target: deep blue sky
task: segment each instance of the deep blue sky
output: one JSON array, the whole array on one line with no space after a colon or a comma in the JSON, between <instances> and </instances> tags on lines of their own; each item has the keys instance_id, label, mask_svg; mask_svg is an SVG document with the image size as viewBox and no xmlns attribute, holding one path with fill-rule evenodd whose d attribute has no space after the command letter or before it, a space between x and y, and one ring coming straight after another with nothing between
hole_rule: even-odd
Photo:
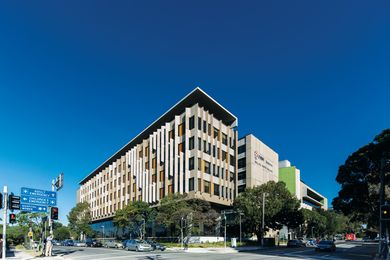
<instances>
[{"instance_id":1,"label":"deep blue sky","mask_svg":"<svg viewBox=\"0 0 390 260\"><path fill-rule=\"evenodd\" d=\"M338 168L350 153L368 142L383 129L390 126L390 5L387 1L235 1L25 1L9 1L0 4L0 186L7 184L14 193L22 186L49 189L51 179L61 172L65 172L65 188L59 193L61 220L65 221L67 212L74 204L78 181L90 172L195 87L199 86L238 117L240 135L252 133L278 152L281 159L288 159L301 170L302 179L331 200L337 194L339 187L335 180Z\"/></svg>"}]
</instances>

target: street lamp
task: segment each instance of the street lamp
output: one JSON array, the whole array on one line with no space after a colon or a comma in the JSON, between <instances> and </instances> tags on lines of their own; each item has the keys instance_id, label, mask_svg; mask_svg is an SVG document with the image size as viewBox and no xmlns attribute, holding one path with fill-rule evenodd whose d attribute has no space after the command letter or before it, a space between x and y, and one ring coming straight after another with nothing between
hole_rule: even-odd
<instances>
[{"instance_id":1,"label":"street lamp","mask_svg":"<svg viewBox=\"0 0 390 260\"><path fill-rule=\"evenodd\" d=\"M226 215L224 212L224 246L226 250Z\"/></svg>"},{"instance_id":2,"label":"street lamp","mask_svg":"<svg viewBox=\"0 0 390 260\"><path fill-rule=\"evenodd\" d=\"M311 227L312 238L314 239L314 235L313 232L314 226Z\"/></svg>"},{"instance_id":3,"label":"street lamp","mask_svg":"<svg viewBox=\"0 0 390 260\"><path fill-rule=\"evenodd\" d=\"M268 196L268 193L263 192L262 203L262 230L263 236L264 237L265 220L265 197ZM263 243L264 238L263 238L261 240L261 246L265 245Z\"/></svg>"},{"instance_id":4,"label":"street lamp","mask_svg":"<svg viewBox=\"0 0 390 260\"><path fill-rule=\"evenodd\" d=\"M103 241L103 245L104 245L105 237L104 229L104 225L100 227L102 228Z\"/></svg>"},{"instance_id":5,"label":"street lamp","mask_svg":"<svg viewBox=\"0 0 390 260\"><path fill-rule=\"evenodd\" d=\"M239 226L240 232L239 230L240 234L240 238L239 236L240 245L242 242L242 234L241 236L242 233L241 222L242 224L241 220L241 216L244 215L241 211L238 211L239 215Z\"/></svg>"}]
</instances>

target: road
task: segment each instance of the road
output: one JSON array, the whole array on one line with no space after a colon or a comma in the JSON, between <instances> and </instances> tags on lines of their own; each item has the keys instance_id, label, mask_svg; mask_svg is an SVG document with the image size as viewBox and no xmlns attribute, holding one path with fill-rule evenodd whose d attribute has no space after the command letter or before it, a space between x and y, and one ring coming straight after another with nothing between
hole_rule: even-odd
<instances>
[{"instance_id":1,"label":"road","mask_svg":"<svg viewBox=\"0 0 390 260\"><path fill-rule=\"evenodd\" d=\"M60 247L55 247L53 251L54 255L61 256L65 259L84 260L90 259L97 260L122 260L126 259L147 260L180 259L208 259L212 260L221 259L225 260L234 259L250 260L259 259L287 259L293 260L302 259L325 259L329 260L348 259L373 259L377 249L377 244L373 243L352 242L338 244L336 252L315 252L313 248L281 248L265 249L253 251L232 253L217 253L213 252L203 253L195 253L168 251L160 252L141 252L127 251L119 249L95 248Z\"/></svg>"}]
</instances>

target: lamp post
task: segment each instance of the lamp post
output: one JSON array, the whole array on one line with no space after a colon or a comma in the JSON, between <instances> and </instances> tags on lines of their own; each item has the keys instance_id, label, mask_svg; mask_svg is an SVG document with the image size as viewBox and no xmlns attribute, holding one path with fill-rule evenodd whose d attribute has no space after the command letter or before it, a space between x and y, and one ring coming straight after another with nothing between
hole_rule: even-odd
<instances>
[{"instance_id":1,"label":"lamp post","mask_svg":"<svg viewBox=\"0 0 390 260\"><path fill-rule=\"evenodd\" d=\"M101 226L102 230L103 240L103 247L104 245L105 237L104 226L105 225Z\"/></svg>"},{"instance_id":2,"label":"lamp post","mask_svg":"<svg viewBox=\"0 0 390 260\"><path fill-rule=\"evenodd\" d=\"M241 222L242 224L241 220L241 216L244 215L241 211L238 211L239 215L239 231L240 235L239 233L240 237L239 236L240 245L242 242L242 229Z\"/></svg>"},{"instance_id":3,"label":"lamp post","mask_svg":"<svg viewBox=\"0 0 390 260\"><path fill-rule=\"evenodd\" d=\"M311 227L312 238L314 239L314 233L313 232L314 226Z\"/></svg>"},{"instance_id":4,"label":"lamp post","mask_svg":"<svg viewBox=\"0 0 390 260\"><path fill-rule=\"evenodd\" d=\"M226 214L224 214L224 246L226 250Z\"/></svg>"},{"instance_id":5,"label":"lamp post","mask_svg":"<svg viewBox=\"0 0 390 260\"><path fill-rule=\"evenodd\" d=\"M268 194L264 192L262 195L263 195L262 198L262 231L264 237L265 220L265 198ZM261 240L261 246L265 245L263 243L263 237Z\"/></svg>"}]
</instances>

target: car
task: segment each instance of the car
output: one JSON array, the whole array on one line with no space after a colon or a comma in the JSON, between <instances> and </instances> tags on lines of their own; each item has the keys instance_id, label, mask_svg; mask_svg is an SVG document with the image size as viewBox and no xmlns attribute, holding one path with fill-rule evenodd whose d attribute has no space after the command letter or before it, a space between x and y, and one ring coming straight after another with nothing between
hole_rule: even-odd
<instances>
[{"instance_id":1,"label":"car","mask_svg":"<svg viewBox=\"0 0 390 260\"><path fill-rule=\"evenodd\" d=\"M109 241L105 241L104 246L104 247L109 248L123 248L123 246L121 242L113 240L107 240Z\"/></svg>"},{"instance_id":2,"label":"car","mask_svg":"<svg viewBox=\"0 0 390 260\"><path fill-rule=\"evenodd\" d=\"M315 249L315 251L329 251L334 252L336 250L336 246L334 242L335 241L327 240L321 240L317 245Z\"/></svg>"},{"instance_id":3,"label":"car","mask_svg":"<svg viewBox=\"0 0 390 260\"><path fill-rule=\"evenodd\" d=\"M166 250L166 246L163 245L151 240L146 240L144 241L151 245L153 250L157 250L164 251Z\"/></svg>"},{"instance_id":4,"label":"car","mask_svg":"<svg viewBox=\"0 0 390 260\"><path fill-rule=\"evenodd\" d=\"M315 247L317 243L316 244L316 240L312 239L308 239L310 240L307 240L306 245L306 247Z\"/></svg>"},{"instance_id":5,"label":"car","mask_svg":"<svg viewBox=\"0 0 390 260\"><path fill-rule=\"evenodd\" d=\"M63 241L63 244L61 245L66 246L74 246L74 241L70 239Z\"/></svg>"},{"instance_id":6,"label":"car","mask_svg":"<svg viewBox=\"0 0 390 260\"><path fill-rule=\"evenodd\" d=\"M129 251L130 250L134 250L138 252L139 251L152 251L153 249L153 247L145 241L141 240L129 239L131 240L128 240L125 246L125 249Z\"/></svg>"},{"instance_id":7,"label":"car","mask_svg":"<svg viewBox=\"0 0 390 260\"><path fill-rule=\"evenodd\" d=\"M52 244L58 246L62 245L61 244L61 242L57 240L52 240Z\"/></svg>"},{"instance_id":8,"label":"car","mask_svg":"<svg viewBox=\"0 0 390 260\"><path fill-rule=\"evenodd\" d=\"M75 241L74 244L74 246L79 247L86 247L87 246L85 241Z\"/></svg>"},{"instance_id":9,"label":"car","mask_svg":"<svg viewBox=\"0 0 390 260\"><path fill-rule=\"evenodd\" d=\"M90 239L85 240L87 241L85 242L87 247L102 247L102 243L99 241L98 240L89 238Z\"/></svg>"},{"instance_id":10,"label":"car","mask_svg":"<svg viewBox=\"0 0 390 260\"><path fill-rule=\"evenodd\" d=\"M304 247L306 246L305 243L304 243L300 240L295 239L293 240L289 240L287 244L287 247Z\"/></svg>"},{"instance_id":11,"label":"car","mask_svg":"<svg viewBox=\"0 0 390 260\"><path fill-rule=\"evenodd\" d=\"M122 248L125 249L126 244L128 240L128 239L124 240L122 242Z\"/></svg>"}]
</instances>

